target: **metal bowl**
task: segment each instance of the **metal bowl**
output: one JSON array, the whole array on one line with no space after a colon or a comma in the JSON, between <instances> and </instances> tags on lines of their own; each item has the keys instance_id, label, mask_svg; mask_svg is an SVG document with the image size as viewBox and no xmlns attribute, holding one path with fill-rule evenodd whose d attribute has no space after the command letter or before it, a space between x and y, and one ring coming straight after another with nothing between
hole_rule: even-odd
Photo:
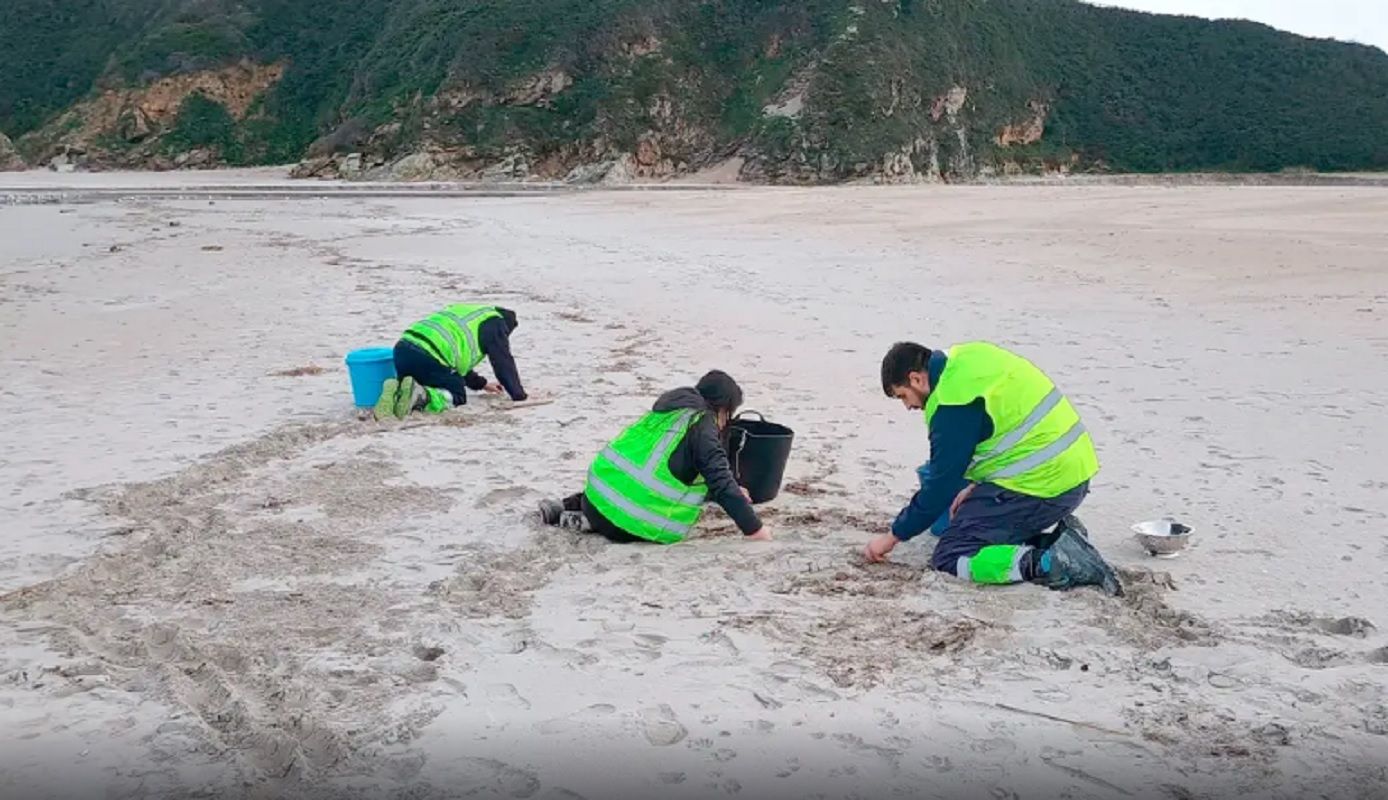
<instances>
[{"instance_id":1,"label":"metal bowl","mask_svg":"<svg viewBox=\"0 0 1388 800\"><path fill-rule=\"evenodd\" d=\"M1132 526L1136 540L1153 556L1161 558L1174 558L1189 545L1192 532L1190 527L1171 519L1161 519L1138 523Z\"/></svg>"}]
</instances>

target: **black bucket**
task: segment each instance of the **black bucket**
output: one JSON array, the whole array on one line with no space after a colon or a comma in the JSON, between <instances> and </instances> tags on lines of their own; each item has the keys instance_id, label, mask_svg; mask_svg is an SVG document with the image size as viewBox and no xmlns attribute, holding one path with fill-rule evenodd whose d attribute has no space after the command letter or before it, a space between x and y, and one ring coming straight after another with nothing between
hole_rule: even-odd
<instances>
[{"instance_id":1,"label":"black bucket","mask_svg":"<svg viewBox=\"0 0 1388 800\"><path fill-rule=\"evenodd\" d=\"M792 445L794 431L784 426L766 421L759 412L752 411L740 414L729 422L729 455L735 478L749 493L754 504L765 503L775 498L779 492ZM756 414L756 419L745 418L744 414Z\"/></svg>"}]
</instances>

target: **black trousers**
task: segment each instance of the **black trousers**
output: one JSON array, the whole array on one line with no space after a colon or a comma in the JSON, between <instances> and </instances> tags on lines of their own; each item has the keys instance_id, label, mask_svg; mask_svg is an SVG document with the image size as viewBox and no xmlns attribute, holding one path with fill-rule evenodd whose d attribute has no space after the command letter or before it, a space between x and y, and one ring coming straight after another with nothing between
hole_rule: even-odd
<instances>
[{"instance_id":1,"label":"black trousers","mask_svg":"<svg viewBox=\"0 0 1388 800\"><path fill-rule=\"evenodd\" d=\"M393 359L398 378L411 377L418 383L426 387L447 390L453 395L455 407L466 404L467 387L464 377L449 367L441 363L424 349L409 341L402 339L394 346Z\"/></svg>"},{"instance_id":2,"label":"black trousers","mask_svg":"<svg viewBox=\"0 0 1388 800\"><path fill-rule=\"evenodd\" d=\"M648 541L631 534L619 528L589 503L584 493L580 492L569 496L563 499L562 504L565 511L581 511L587 520L593 532L602 536L615 543L640 543Z\"/></svg>"}]
</instances>

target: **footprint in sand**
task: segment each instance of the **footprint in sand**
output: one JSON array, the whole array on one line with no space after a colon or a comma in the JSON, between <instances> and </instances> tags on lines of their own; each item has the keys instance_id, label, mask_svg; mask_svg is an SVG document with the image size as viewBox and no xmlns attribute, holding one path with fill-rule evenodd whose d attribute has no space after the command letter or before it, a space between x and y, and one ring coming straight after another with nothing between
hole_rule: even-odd
<instances>
[{"instance_id":1,"label":"footprint in sand","mask_svg":"<svg viewBox=\"0 0 1388 800\"><path fill-rule=\"evenodd\" d=\"M688 734L687 730L679 721L673 709L669 705L663 704L657 707L645 709L639 715L643 732L650 745L660 747L673 745L685 739Z\"/></svg>"},{"instance_id":2,"label":"footprint in sand","mask_svg":"<svg viewBox=\"0 0 1388 800\"><path fill-rule=\"evenodd\" d=\"M634 639L636 646L651 650L659 650L664 644L668 642L668 638L658 634L635 634Z\"/></svg>"},{"instance_id":3,"label":"footprint in sand","mask_svg":"<svg viewBox=\"0 0 1388 800\"><path fill-rule=\"evenodd\" d=\"M481 509L504 505L513 505L531 493L531 488L518 486L509 486L505 488L494 489L483 494L475 503L475 507Z\"/></svg>"},{"instance_id":4,"label":"footprint in sand","mask_svg":"<svg viewBox=\"0 0 1388 800\"><path fill-rule=\"evenodd\" d=\"M485 688L485 695L489 702L517 707L527 710L531 708L531 703L519 693L515 685L503 683L491 685Z\"/></svg>"},{"instance_id":5,"label":"footprint in sand","mask_svg":"<svg viewBox=\"0 0 1388 800\"><path fill-rule=\"evenodd\" d=\"M1317 627L1329 634L1364 638L1377 629L1372 623L1363 618L1350 616L1351 617L1321 619L1316 622Z\"/></svg>"},{"instance_id":6,"label":"footprint in sand","mask_svg":"<svg viewBox=\"0 0 1388 800\"><path fill-rule=\"evenodd\" d=\"M884 760L889 767L896 769L901 754L899 750L869 743L859 736L852 734L835 734L831 737L847 750L859 754L877 756Z\"/></svg>"},{"instance_id":7,"label":"footprint in sand","mask_svg":"<svg viewBox=\"0 0 1388 800\"><path fill-rule=\"evenodd\" d=\"M1369 663L1378 664L1388 664L1388 646L1384 646L1371 651L1366 655L1366 659Z\"/></svg>"},{"instance_id":8,"label":"footprint in sand","mask_svg":"<svg viewBox=\"0 0 1388 800\"><path fill-rule=\"evenodd\" d=\"M569 790L561 788L555 788L547 791L539 796L538 800L588 800L585 796Z\"/></svg>"},{"instance_id":9,"label":"footprint in sand","mask_svg":"<svg viewBox=\"0 0 1388 800\"><path fill-rule=\"evenodd\" d=\"M1033 693L1037 698L1048 702L1057 703L1063 703L1068 702L1071 698L1070 693L1061 688L1052 686L1035 689Z\"/></svg>"},{"instance_id":10,"label":"footprint in sand","mask_svg":"<svg viewBox=\"0 0 1388 800\"><path fill-rule=\"evenodd\" d=\"M736 656L740 655L740 650L727 634L720 630L716 629L700 636L700 641L704 643L720 650L725 654L731 656Z\"/></svg>"},{"instance_id":11,"label":"footprint in sand","mask_svg":"<svg viewBox=\"0 0 1388 800\"><path fill-rule=\"evenodd\" d=\"M728 778L720 782L712 781L704 783L702 787L706 796L710 796L719 791L729 795L736 795L742 790L741 783L734 779ZM710 777L718 777L720 776L716 773Z\"/></svg>"},{"instance_id":12,"label":"footprint in sand","mask_svg":"<svg viewBox=\"0 0 1388 800\"><path fill-rule=\"evenodd\" d=\"M1315 646L1307 647L1288 655L1289 659L1297 665L1308 669L1321 670L1344 665L1348 661L1346 652L1337 649ZM1388 648L1383 648L1384 654L1382 663L1388 663ZM1374 653L1380 651L1372 651L1368 657L1370 663L1374 662Z\"/></svg>"},{"instance_id":13,"label":"footprint in sand","mask_svg":"<svg viewBox=\"0 0 1388 800\"><path fill-rule=\"evenodd\" d=\"M1354 616L1337 617L1288 612L1275 612L1269 616L1269 621L1278 627L1315 629L1326 634L1359 638L1365 638L1376 630L1376 626L1365 618Z\"/></svg>"},{"instance_id":14,"label":"footprint in sand","mask_svg":"<svg viewBox=\"0 0 1388 800\"><path fill-rule=\"evenodd\" d=\"M969 743L969 749L975 752L986 754L994 758L1005 758L1014 754L1018 747L1014 740L1004 737L976 738Z\"/></svg>"},{"instance_id":15,"label":"footprint in sand","mask_svg":"<svg viewBox=\"0 0 1388 800\"><path fill-rule=\"evenodd\" d=\"M387 775L396 782L403 783L413 780L422 772L427 760L424 754L415 752L393 757L388 759L375 768L381 772Z\"/></svg>"},{"instance_id":16,"label":"footprint in sand","mask_svg":"<svg viewBox=\"0 0 1388 800\"><path fill-rule=\"evenodd\" d=\"M827 701L838 701L841 697L837 692L817 685L808 681L802 681L795 682L795 687L800 690L804 699Z\"/></svg>"},{"instance_id":17,"label":"footprint in sand","mask_svg":"<svg viewBox=\"0 0 1388 800\"><path fill-rule=\"evenodd\" d=\"M1388 705L1378 703L1366 709L1363 724L1364 730L1372 735L1388 736Z\"/></svg>"},{"instance_id":18,"label":"footprint in sand","mask_svg":"<svg viewBox=\"0 0 1388 800\"><path fill-rule=\"evenodd\" d=\"M464 780L464 787L453 787L461 790L462 794L484 793L519 798L530 798L541 790L541 783L534 774L511 766L495 759L475 758L462 758L459 764L468 778ZM474 787L466 787L466 783L474 783Z\"/></svg>"},{"instance_id":19,"label":"footprint in sand","mask_svg":"<svg viewBox=\"0 0 1388 800\"><path fill-rule=\"evenodd\" d=\"M534 727L537 732L543 735L559 735L586 736L591 734L590 726L610 718L616 711L616 707L609 704L595 704L566 716L536 723Z\"/></svg>"}]
</instances>

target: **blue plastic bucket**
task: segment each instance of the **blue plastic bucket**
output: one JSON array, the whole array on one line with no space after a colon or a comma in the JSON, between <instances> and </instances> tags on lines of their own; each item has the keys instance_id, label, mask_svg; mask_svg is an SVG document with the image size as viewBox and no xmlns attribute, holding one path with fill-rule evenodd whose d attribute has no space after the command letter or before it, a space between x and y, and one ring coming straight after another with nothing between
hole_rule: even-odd
<instances>
[{"instance_id":1,"label":"blue plastic bucket","mask_svg":"<svg viewBox=\"0 0 1388 800\"><path fill-rule=\"evenodd\" d=\"M371 347L354 350L348 353L345 359L351 384L355 405L360 408L373 407L379 399L384 381L396 377L393 359L393 349L385 347Z\"/></svg>"}]
</instances>

